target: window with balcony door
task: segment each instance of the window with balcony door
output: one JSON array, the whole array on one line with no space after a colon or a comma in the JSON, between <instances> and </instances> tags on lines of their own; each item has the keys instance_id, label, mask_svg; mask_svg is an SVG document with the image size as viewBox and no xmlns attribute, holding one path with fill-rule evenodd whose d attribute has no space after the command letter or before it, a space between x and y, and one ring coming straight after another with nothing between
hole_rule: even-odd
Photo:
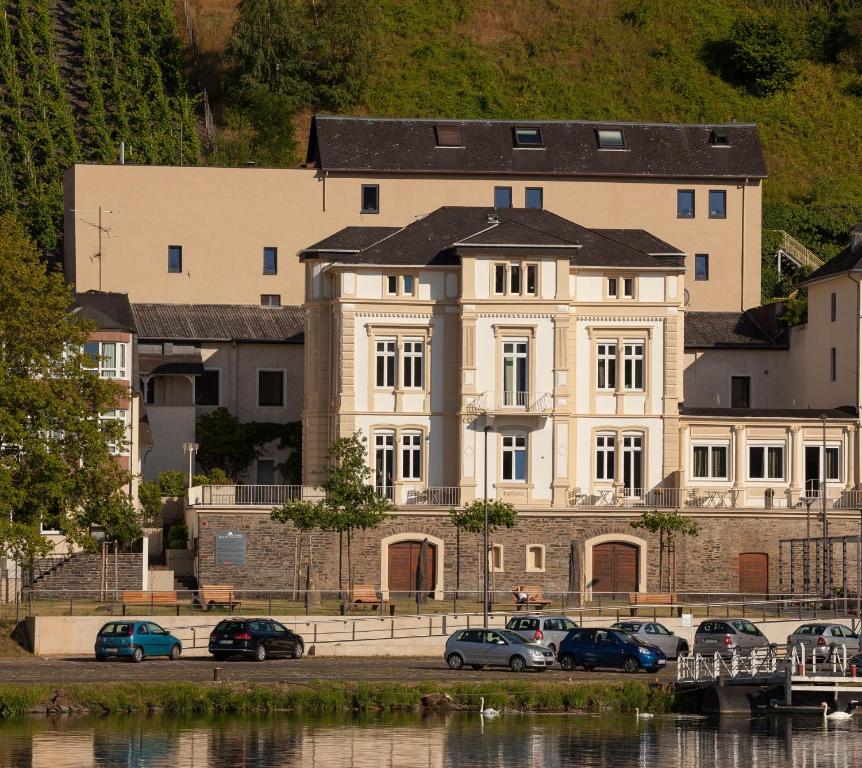
<instances>
[{"instance_id":1,"label":"window with balcony door","mask_svg":"<svg viewBox=\"0 0 862 768\"><path fill-rule=\"evenodd\" d=\"M728 454L729 448L727 444L716 445L710 444L693 444L692 449L692 478L702 480L728 480Z\"/></svg>"},{"instance_id":2,"label":"window with balcony door","mask_svg":"<svg viewBox=\"0 0 862 768\"><path fill-rule=\"evenodd\" d=\"M424 384L423 375L423 354L424 342L421 340L404 340L402 348L402 381L401 383L404 388L422 388Z\"/></svg>"},{"instance_id":3,"label":"window with balcony door","mask_svg":"<svg viewBox=\"0 0 862 768\"><path fill-rule=\"evenodd\" d=\"M623 433L622 440L623 482L623 494L631 497L638 497L643 495L643 435L639 433Z\"/></svg>"},{"instance_id":4,"label":"window with balcony door","mask_svg":"<svg viewBox=\"0 0 862 768\"><path fill-rule=\"evenodd\" d=\"M617 349L615 343L610 343L604 342L597 345L597 388L600 390L613 390L616 386L616 359Z\"/></svg>"},{"instance_id":5,"label":"window with balcony door","mask_svg":"<svg viewBox=\"0 0 862 768\"><path fill-rule=\"evenodd\" d=\"M527 439L525 435L502 435L502 480L509 482L526 482L527 476Z\"/></svg>"},{"instance_id":6,"label":"window with balcony door","mask_svg":"<svg viewBox=\"0 0 862 768\"><path fill-rule=\"evenodd\" d=\"M503 341L503 364L502 379L503 383L502 402L502 407L523 407L527 405L528 393L528 341L523 338Z\"/></svg>"},{"instance_id":7,"label":"window with balcony door","mask_svg":"<svg viewBox=\"0 0 862 768\"><path fill-rule=\"evenodd\" d=\"M595 454L596 458L595 479L599 481L613 480L615 478L616 438L615 434L597 434L596 439Z\"/></svg>"},{"instance_id":8,"label":"window with balcony door","mask_svg":"<svg viewBox=\"0 0 862 768\"><path fill-rule=\"evenodd\" d=\"M403 480L417 481L421 479L422 475L422 434L419 432L403 432L401 435L401 476Z\"/></svg>"},{"instance_id":9,"label":"window with balcony door","mask_svg":"<svg viewBox=\"0 0 862 768\"><path fill-rule=\"evenodd\" d=\"M624 389L638 391L643 390L644 386L644 344L641 342L624 342L623 349L624 380L623 385Z\"/></svg>"},{"instance_id":10,"label":"window with balcony door","mask_svg":"<svg viewBox=\"0 0 862 768\"><path fill-rule=\"evenodd\" d=\"M83 351L90 362L86 369L98 374L102 378L127 378L128 373L127 368L126 344L119 342L97 342L86 342L83 346Z\"/></svg>"},{"instance_id":11,"label":"window with balcony door","mask_svg":"<svg viewBox=\"0 0 862 768\"><path fill-rule=\"evenodd\" d=\"M749 445L748 449L749 457L749 480L784 480L784 445Z\"/></svg>"},{"instance_id":12,"label":"window with balcony door","mask_svg":"<svg viewBox=\"0 0 862 768\"><path fill-rule=\"evenodd\" d=\"M380 339L375 342L375 385L378 387L383 387L390 388L395 386L396 339Z\"/></svg>"},{"instance_id":13,"label":"window with balcony door","mask_svg":"<svg viewBox=\"0 0 862 768\"><path fill-rule=\"evenodd\" d=\"M374 437L375 455L375 483L377 491L380 495L390 499L393 499L394 456L395 436L394 432L377 432Z\"/></svg>"}]
</instances>

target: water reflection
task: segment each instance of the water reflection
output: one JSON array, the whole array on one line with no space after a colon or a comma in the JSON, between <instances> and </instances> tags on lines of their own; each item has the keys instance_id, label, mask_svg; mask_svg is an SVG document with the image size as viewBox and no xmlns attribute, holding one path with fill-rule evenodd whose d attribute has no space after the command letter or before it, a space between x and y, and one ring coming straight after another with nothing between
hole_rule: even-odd
<instances>
[{"instance_id":1,"label":"water reflection","mask_svg":"<svg viewBox=\"0 0 862 768\"><path fill-rule=\"evenodd\" d=\"M285 715L252 719L222 718L183 720L163 717L153 718L34 720L0 725L0 766L19 768L51 768L97 766L226 768L268 766L302 766L306 768L439 768L461 766L488 768L595 768L607 766L756 768L777 766L855 768L862 765L862 721L826 725L818 718L701 719L666 717L638 724L633 717L602 716L508 715L484 723L474 712L445 716L364 717L343 719L301 719Z\"/></svg>"}]
</instances>

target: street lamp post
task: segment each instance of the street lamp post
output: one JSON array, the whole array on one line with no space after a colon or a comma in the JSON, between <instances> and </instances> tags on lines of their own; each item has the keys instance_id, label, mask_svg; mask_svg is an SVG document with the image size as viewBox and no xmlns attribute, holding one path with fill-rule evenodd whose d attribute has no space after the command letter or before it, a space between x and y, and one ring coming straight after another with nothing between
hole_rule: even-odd
<instances>
[{"instance_id":1,"label":"street lamp post","mask_svg":"<svg viewBox=\"0 0 862 768\"><path fill-rule=\"evenodd\" d=\"M831 552L829 547L826 497L827 493L827 457L826 425L827 417L821 414L822 432L821 482L822 533L823 537L822 564L823 568L823 597L829 597L831 590L832 575L831 560Z\"/></svg>"},{"instance_id":2,"label":"street lamp post","mask_svg":"<svg viewBox=\"0 0 862 768\"><path fill-rule=\"evenodd\" d=\"M803 575L804 579L803 588L807 598L810 594L810 557L811 535L810 510L815 498L806 494L803 500L806 506L806 536L803 563Z\"/></svg>"},{"instance_id":3,"label":"street lamp post","mask_svg":"<svg viewBox=\"0 0 862 768\"><path fill-rule=\"evenodd\" d=\"M489 597L488 593L489 581L489 532L488 509L488 435L492 428L494 417L486 413L484 431L484 506L483 539L484 562L483 573L483 627L488 629L488 611Z\"/></svg>"},{"instance_id":4,"label":"street lamp post","mask_svg":"<svg viewBox=\"0 0 862 768\"><path fill-rule=\"evenodd\" d=\"M183 445L183 451L189 455L188 488L191 489L193 484L193 477L195 457L200 445L194 442L185 442Z\"/></svg>"}]
</instances>

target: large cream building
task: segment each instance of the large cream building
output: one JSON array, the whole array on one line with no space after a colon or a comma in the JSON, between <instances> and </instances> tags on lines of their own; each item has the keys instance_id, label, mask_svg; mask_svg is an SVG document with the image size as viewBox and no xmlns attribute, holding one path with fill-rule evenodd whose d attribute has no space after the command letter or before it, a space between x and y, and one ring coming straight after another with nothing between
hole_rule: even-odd
<instances>
[{"instance_id":1,"label":"large cream building","mask_svg":"<svg viewBox=\"0 0 862 768\"><path fill-rule=\"evenodd\" d=\"M386 596L415 590L414 571L421 544L428 543L427 589L442 598L457 577L448 509L485 496L512 502L520 512L516 529L495 533L490 557L496 584L541 583L546 589L613 593L667 589L666 557L654 535L630 527L645 508L682 508L700 523L699 538L678 541L680 589L760 594L797 588L806 513L813 502L826 507L835 533L856 532L860 402L857 238L842 258L810 278L811 306L806 324L787 329L774 307L760 307L761 186L767 174L755 126L315 118L302 169L152 168L135 166L75 166L67 175L66 271L79 290L126 291L137 319L152 320L142 352L146 407L171 404L176 397L186 407L183 435L213 402L212 381L218 380L220 402L245 419L259 418L260 371L283 370L284 397L273 419L303 418L303 488L285 488L271 472L276 456L264 456L246 480L270 489L244 493L221 487L196 490L188 516L201 580L252 588L286 586L293 571L294 531L269 520L269 510L277 500L316 493L331 440L360 430L380 492L397 505L382 529L357 533L353 543L360 583L375 584ZM314 539L322 587L337 585L337 538L321 533ZM243 562L228 562L219 553L219 532L243 536ZM296 361L299 339L284 314L303 304L304 366ZM176 460L176 435L165 439L160 468ZM256 331L233 319L254 309ZM165 436L180 423L165 413ZM207 405L195 395L206 376Z\"/></svg>"}]
</instances>

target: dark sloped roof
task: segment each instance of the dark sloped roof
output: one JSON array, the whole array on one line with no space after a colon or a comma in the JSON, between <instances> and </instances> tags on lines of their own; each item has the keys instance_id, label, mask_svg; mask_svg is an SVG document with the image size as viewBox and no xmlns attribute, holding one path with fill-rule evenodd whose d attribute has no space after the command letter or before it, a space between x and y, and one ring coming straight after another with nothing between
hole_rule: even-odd
<instances>
[{"instance_id":1,"label":"dark sloped roof","mask_svg":"<svg viewBox=\"0 0 862 768\"><path fill-rule=\"evenodd\" d=\"M684 255L680 250L648 232L641 229L594 229L593 231L603 236L611 238L652 255Z\"/></svg>"},{"instance_id":2,"label":"dark sloped roof","mask_svg":"<svg viewBox=\"0 0 862 768\"><path fill-rule=\"evenodd\" d=\"M854 270L861 268L860 261L862 261L862 249L853 249L848 247L810 274L802 284L803 285L819 279Z\"/></svg>"},{"instance_id":3,"label":"dark sloped roof","mask_svg":"<svg viewBox=\"0 0 862 768\"><path fill-rule=\"evenodd\" d=\"M140 339L145 340L223 341L298 343L303 341L303 309L297 306L265 307L249 305L171 304L135 303L132 307Z\"/></svg>"},{"instance_id":4,"label":"dark sloped roof","mask_svg":"<svg viewBox=\"0 0 862 768\"><path fill-rule=\"evenodd\" d=\"M317 116L312 120L307 161L325 170L347 172L433 173L532 175L658 177L665 178L766 178L767 172L757 129L753 124L707 125L684 125L581 121L528 121L387 119L329 116ZM515 148L513 134L515 126L539 128L544 148ZM625 149L599 149L597 138L598 128L620 128L624 133ZM458 125L463 147L437 147L435 125ZM709 142L713 130L727 135L728 145L717 146Z\"/></svg>"},{"instance_id":5,"label":"dark sloped roof","mask_svg":"<svg viewBox=\"0 0 862 768\"><path fill-rule=\"evenodd\" d=\"M100 331L114 330L135 333L136 326L127 294L109 292L90 291L74 294L75 306L71 309L75 317L89 320L95 324Z\"/></svg>"},{"instance_id":6,"label":"dark sloped roof","mask_svg":"<svg viewBox=\"0 0 862 768\"><path fill-rule=\"evenodd\" d=\"M824 415L830 419L852 420L856 418L856 409L849 406L836 409L758 409L694 407L688 407L681 403L679 410L682 416L741 419L750 418L817 419Z\"/></svg>"},{"instance_id":7,"label":"dark sloped roof","mask_svg":"<svg viewBox=\"0 0 862 768\"><path fill-rule=\"evenodd\" d=\"M367 247L388 236L398 231L399 227L374 227L350 226L339 231L316 244L316 248L320 250L343 251L357 251Z\"/></svg>"},{"instance_id":8,"label":"dark sloped roof","mask_svg":"<svg viewBox=\"0 0 862 768\"><path fill-rule=\"evenodd\" d=\"M559 254L561 249L566 249L572 264L583 266L606 266L661 269L676 269L682 267L652 256L637 245L652 245L662 242L642 230L635 230L629 239L627 230L614 230L612 237L599 231L591 230L545 210L518 208L497 209L493 208L448 206L440 208L367 247L351 253L340 252L331 246L332 242L340 243L339 233L302 251L301 258L321 258L342 263L424 266L459 264L459 251L475 248L495 248L525 251L535 255ZM683 254L665 243L661 243L661 252Z\"/></svg>"},{"instance_id":9,"label":"dark sloped roof","mask_svg":"<svg viewBox=\"0 0 862 768\"><path fill-rule=\"evenodd\" d=\"M740 312L716 312L688 311L685 315L684 343L686 348L768 348L785 349L788 344L785 331L777 324L777 310L774 304Z\"/></svg>"}]
</instances>

